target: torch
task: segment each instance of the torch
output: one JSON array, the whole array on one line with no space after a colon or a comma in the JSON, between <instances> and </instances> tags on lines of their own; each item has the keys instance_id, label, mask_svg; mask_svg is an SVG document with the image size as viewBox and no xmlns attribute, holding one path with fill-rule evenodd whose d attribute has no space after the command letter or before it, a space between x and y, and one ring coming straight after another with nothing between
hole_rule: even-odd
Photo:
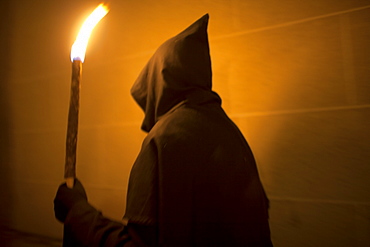
<instances>
[{"instance_id":1,"label":"torch","mask_svg":"<svg viewBox=\"0 0 370 247\"><path fill-rule=\"evenodd\" d=\"M87 44L92 31L99 21L107 14L109 10L107 6L101 3L90 15L85 21L82 26L76 40L72 46L71 52L72 70L70 101L68 117L66 144L65 170L64 177L69 188L73 188L74 182L76 175L76 159L77 141L78 127L79 105L80 83L82 68L82 64L84 61Z\"/></svg>"}]
</instances>

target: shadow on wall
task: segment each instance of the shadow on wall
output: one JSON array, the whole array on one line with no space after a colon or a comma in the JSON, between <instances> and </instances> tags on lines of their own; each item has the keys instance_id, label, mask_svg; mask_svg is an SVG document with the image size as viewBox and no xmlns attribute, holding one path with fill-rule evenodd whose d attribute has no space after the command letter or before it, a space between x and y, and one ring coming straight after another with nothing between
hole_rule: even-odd
<instances>
[{"instance_id":1,"label":"shadow on wall","mask_svg":"<svg viewBox=\"0 0 370 247\"><path fill-rule=\"evenodd\" d=\"M10 16L10 0L2 2L0 10L0 30L1 34L0 43L1 54L0 59L0 184L1 188L0 193L0 227L9 227L12 216L12 194L10 161L10 154L9 156L10 148L10 111L9 106L10 106L8 90L9 78L9 71L10 69L8 61L10 57L10 35L11 31Z\"/></svg>"}]
</instances>

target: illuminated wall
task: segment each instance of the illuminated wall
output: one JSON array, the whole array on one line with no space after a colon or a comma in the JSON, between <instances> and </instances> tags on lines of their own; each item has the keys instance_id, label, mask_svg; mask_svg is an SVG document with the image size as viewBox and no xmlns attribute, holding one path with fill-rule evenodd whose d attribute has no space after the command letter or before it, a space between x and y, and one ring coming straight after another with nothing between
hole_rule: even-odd
<instances>
[{"instance_id":1,"label":"illuminated wall","mask_svg":"<svg viewBox=\"0 0 370 247\"><path fill-rule=\"evenodd\" d=\"M130 96L129 90L136 77L154 51L161 43L179 32L205 13L210 13L209 35L213 67L214 89L222 96L224 109L241 129L255 153L260 174L271 202L270 214L272 235L275 246L366 246L370 241L370 81L370 0L315 1L191 0L126 1L110 0L111 12L95 29L90 41L83 69L78 150L77 173L85 186L91 203L111 218L120 219L124 211L128 175L145 134L139 130L143 115ZM10 0L3 3L1 9L1 52L0 118L1 130L0 221L2 225L24 231L61 238L62 226L54 219L52 202L58 185L63 181L65 142L71 71L69 56L70 48L82 22L101 1L85 1Z\"/></svg>"}]
</instances>

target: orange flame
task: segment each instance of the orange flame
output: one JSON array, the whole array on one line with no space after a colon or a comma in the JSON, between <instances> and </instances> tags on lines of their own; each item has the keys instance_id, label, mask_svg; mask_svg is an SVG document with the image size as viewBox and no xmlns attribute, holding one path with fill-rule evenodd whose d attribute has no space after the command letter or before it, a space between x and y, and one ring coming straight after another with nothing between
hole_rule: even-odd
<instances>
[{"instance_id":1,"label":"orange flame","mask_svg":"<svg viewBox=\"0 0 370 247\"><path fill-rule=\"evenodd\" d=\"M109 12L109 8L105 5L104 4L100 4L90 15L85 21L82 26L76 40L72 46L71 51L71 61L76 60L80 60L84 63L86 49L91 32L101 19Z\"/></svg>"}]
</instances>

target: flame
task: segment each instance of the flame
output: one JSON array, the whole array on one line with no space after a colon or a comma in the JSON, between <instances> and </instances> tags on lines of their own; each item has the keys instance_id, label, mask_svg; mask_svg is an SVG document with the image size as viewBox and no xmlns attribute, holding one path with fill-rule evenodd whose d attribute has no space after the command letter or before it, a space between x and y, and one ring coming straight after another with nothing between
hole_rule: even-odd
<instances>
[{"instance_id":1,"label":"flame","mask_svg":"<svg viewBox=\"0 0 370 247\"><path fill-rule=\"evenodd\" d=\"M71 61L76 60L80 60L84 63L86 49L91 32L101 19L109 12L109 8L105 5L104 4L100 4L90 15L85 21L82 26L76 40L72 46L71 51Z\"/></svg>"}]
</instances>

